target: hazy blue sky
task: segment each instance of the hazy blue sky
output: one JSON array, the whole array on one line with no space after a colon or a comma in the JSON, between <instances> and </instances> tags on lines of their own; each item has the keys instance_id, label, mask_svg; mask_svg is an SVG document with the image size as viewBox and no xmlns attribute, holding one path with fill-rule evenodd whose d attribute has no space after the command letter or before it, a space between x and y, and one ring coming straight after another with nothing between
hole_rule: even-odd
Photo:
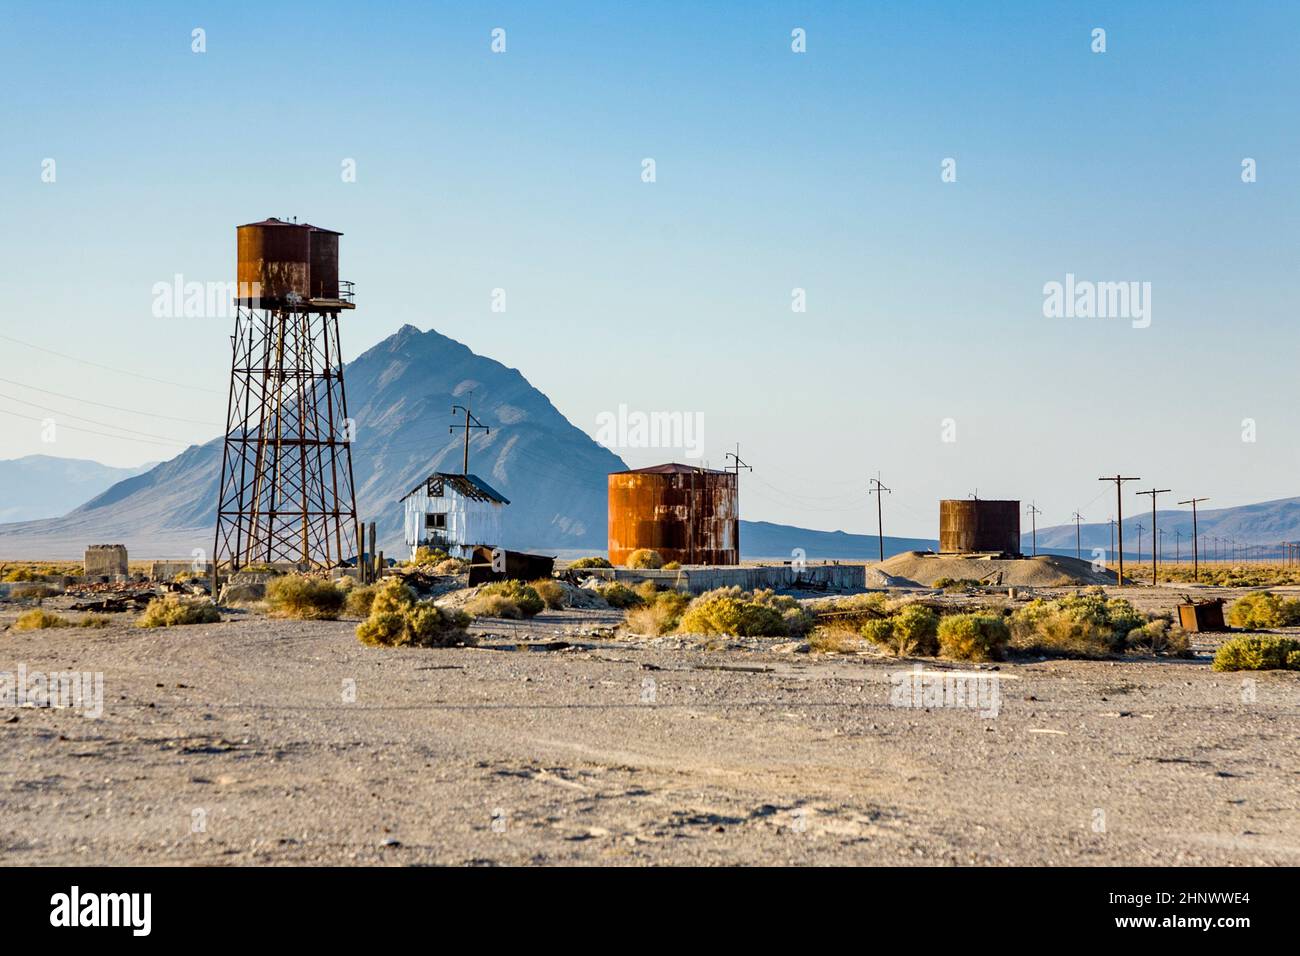
<instances>
[{"instance_id":1,"label":"hazy blue sky","mask_svg":"<svg viewBox=\"0 0 1300 956\"><path fill-rule=\"evenodd\" d=\"M342 275L357 282L359 309L345 318L344 352L353 356L406 323L439 330L521 371L577 425L594 435L598 413L618 408L699 412L712 465L738 440L755 473L742 479L743 515L819 528L875 531L865 478L879 469L888 485L886 533L935 536L938 497L1037 498L1044 524L1108 517L1111 499L1096 476L1120 471L1225 505L1299 494L1295 400L1300 10L1295 3L949 3L177 4L6 3L0 39L0 246L5 298L0 334L171 385L80 364L0 338L0 458L41 452L123 465L166 457L220 432L229 362L229 320L154 317L152 287L178 273L199 281L233 278L236 223L287 214L342 230ZM1151 327L1120 319L1044 318L1043 285L1071 273L1086 280L1151 282ZM163 445L87 434L100 422L180 441ZM656 449L620 451L634 466L682 456ZM152 411L153 418L82 403L81 399ZM55 443L41 441L41 418L61 423ZM792 29L806 29L807 53L791 52ZM507 312L490 311L492 289L506 289ZM791 312L793 288L806 289L807 313ZM1258 182L1242 183L1244 157L1258 162ZM192 29L206 30L207 53L191 52ZM506 53L488 48L495 27L506 29ZM957 182L941 182L941 162L956 159ZM1242 442L1242 419L1256 420L1257 442ZM1091 52L1095 27L1106 29L1106 53ZM656 161L657 182L641 181L645 157ZM956 442L941 441L944 418L955 420ZM42 182L44 159L56 160L56 182ZM356 182L342 180L343 160L356 160Z\"/></svg>"}]
</instances>

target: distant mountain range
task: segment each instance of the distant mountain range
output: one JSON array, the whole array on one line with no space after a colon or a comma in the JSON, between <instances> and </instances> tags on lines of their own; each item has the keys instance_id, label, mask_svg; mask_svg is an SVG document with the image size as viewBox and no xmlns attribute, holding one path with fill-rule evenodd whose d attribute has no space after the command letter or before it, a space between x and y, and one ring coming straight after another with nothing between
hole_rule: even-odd
<instances>
[{"instance_id":1,"label":"distant mountain range","mask_svg":"<svg viewBox=\"0 0 1300 956\"><path fill-rule=\"evenodd\" d=\"M157 463L150 463L131 468L110 467L91 460L62 458L44 455L32 455L21 458L0 461L0 522L14 522L61 516L119 481L147 471Z\"/></svg>"},{"instance_id":2,"label":"distant mountain range","mask_svg":"<svg viewBox=\"0 0 1300 956\"><path fill-rule=\"evenodd\" d=\"M1248 544L1277 555L1279 541L1300 541L1300 498L1286 498L1223 509L1198 508L1196 518L1197 531L1201 540L1202 553L1228 553L1231 546L1224 543L1235 539L1238 549ZM1161 555L1172 559L1175 555L1190 561L1193 518L1189 509L1157 509L1155 526L1162 531ZM1142 526L1142 554L1151 555L1151 512L1141 508L1149 499L1134 499L1132 512L1126 511L1123 523L1125 556L1136 556L1138 549L1138 525ZM1039 550L1073 554L1076 546L1075 524L1038 528L1037 537ZM1108 521L1080 524L1079 539L1085 558L1093 548L1111 548L1111 527ZM1027 553L1031 546L1031 535L1024 534L1021 546Z\"/></svg>"},{"instance_id":3,"label":"distant mountain range","mask_svg":"<svg viewBox=\"0 0 1300 956\"><path fill-rule=\"evenodd\" d=\"M422 332L407 325L348 364L346 371L350 416L358 423L353 458L358 508L363 521L376 521L380 545L390 556L403 554L401 497L433 470L460 471L463 439L448 432L452 403L469 404L490 433L475 432L470 445L470 468L512 500L507 511L506 546L569 556L606 551L608 473L627 469L625 462L568 421L523 375L435 331ZM124 543L136 557L185 557L212 550L222 440L217 438L141 472L42 456L0 463L0 507L19 508L19 517L44 510L47 516L0 525L0 558L78 558L88 543ZM773 523L741 521L742 557L788 559L797 548L810 560L875 560L879 547L875 536L811 530ZM1200 513L1202 536L1217 534L1257 543L1300 538L1299 498ZM1074 552L1074 526L1039 529L1039 551ZM1175 530L1190 536L1190 512L1167 511L1157 517L1166 532L1165 550L1172 554ZM885 537L885 554L936 548L936 539ZM1110 527L1103 523L1082 526L1084 548L1108 547ZM1126 553L1136 552L1136 523L1150 519L1137 508L1125 522ZM49 495L44 505L33 497L43 488Z\"/></svg>"}]
</instances>

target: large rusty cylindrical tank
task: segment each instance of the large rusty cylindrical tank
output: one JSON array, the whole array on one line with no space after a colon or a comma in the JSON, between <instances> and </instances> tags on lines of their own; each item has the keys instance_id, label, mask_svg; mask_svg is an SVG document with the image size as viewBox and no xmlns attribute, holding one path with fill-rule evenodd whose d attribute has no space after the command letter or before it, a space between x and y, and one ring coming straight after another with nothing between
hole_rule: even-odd
<instances>
[{"instance_id":1,"label":"large rusty cylindrical tank","mask_svg":"<svg viewBox=\"0 0 1300 956\"><path fill-rule=\"evenodd\" d=\"M312 227L271 218L260 222L237 226L237 265L238 296L241 300L258 299L262 307L269 308L286 305L292 292L303 299L310 298L311 246Z\"/></svg>"},{"instance_id":2,"label":"large rusty cylindrical tank","mask_svg":"<svg viewBox=\"0 0 1300 956\"><path fill-rule=\"evenodd\" d=\"M1020 554L1020 501L1010 500L953 499L940 501L940 552L945 553L994 552L1016 555Z\"/></svg>"},{"instance_id":3,"label":"large rusty cylindrical tank","mask_svg":"<svg viewBox=\"0 0 1300 956\"><path fill-rule=\"evenodd\" d=\"M737 479L734 473L678 464L669 464L609 474L608 479L608 550L611 563L624 566L632 551L643 548L657 550L666 562L712 565L739 564Z\"/></svg>"}]
</instances>

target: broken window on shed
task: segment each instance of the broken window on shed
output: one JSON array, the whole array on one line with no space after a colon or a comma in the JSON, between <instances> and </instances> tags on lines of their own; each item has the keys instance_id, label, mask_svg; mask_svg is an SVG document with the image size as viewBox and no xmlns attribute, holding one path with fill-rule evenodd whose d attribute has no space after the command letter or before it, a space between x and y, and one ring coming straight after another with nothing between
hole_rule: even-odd
<instances>
[{"instance_id":1,"label":"broken window on shed","mask_svg":"<svg viewBox=\"0 0 1300 956\"><path fill-rule=\"evenodd\" d=\"M444 497L444 480L440 477L428 479L427 491L428 497Z\"/></svg>"},{"instance_id":2,"label":"broken window on shed","mask_svg":"<svg viewBox=\"0 0 1300 956\"><path fill-rule=\"evenodd\" d=\"M434 513L432 514L427 514L425 520L425 525L427 529L446 529L446 513Z\"/></svg>"}]
</instances>

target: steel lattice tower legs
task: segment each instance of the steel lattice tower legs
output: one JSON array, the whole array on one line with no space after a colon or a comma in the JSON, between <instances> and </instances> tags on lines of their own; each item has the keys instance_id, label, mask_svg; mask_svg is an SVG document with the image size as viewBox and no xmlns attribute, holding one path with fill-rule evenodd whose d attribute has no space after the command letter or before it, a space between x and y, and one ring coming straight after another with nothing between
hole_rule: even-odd
<instances>
[{"instance_id":1,"label":"steel lattice tower legs","mask_svg":"<svg viewBox=\"0 0 1300 956\"><path fill-rule=\"evenodd\" d=\"M226 433L220 479L212 576L253 564L286 562L308 570L334 567L355 554L358 530L350 449L352 426L348 419L339 344L338 313L286 309L262 310L239 307L236 315Z\"/></svg>"}]
</instances>

